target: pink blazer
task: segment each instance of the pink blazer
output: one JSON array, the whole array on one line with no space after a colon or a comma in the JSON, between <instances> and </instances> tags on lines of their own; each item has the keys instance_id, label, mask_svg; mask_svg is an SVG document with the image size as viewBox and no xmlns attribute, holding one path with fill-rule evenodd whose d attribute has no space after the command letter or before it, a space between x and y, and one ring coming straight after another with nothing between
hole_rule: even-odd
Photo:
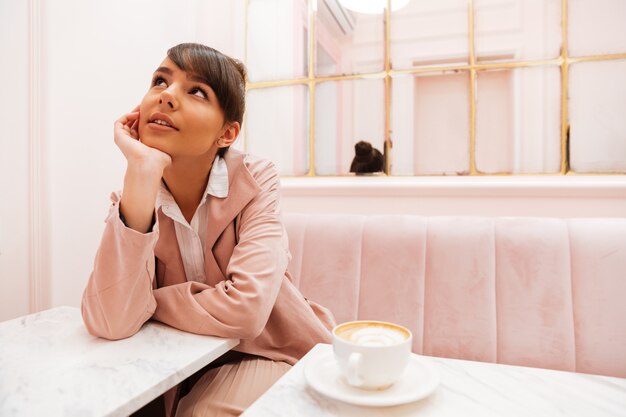
<instances>
[{"instance_id":1,"label":"pink blazer","mask_svg":"<svg viewBox=\"0 0 626 417\"><path fill-rule=\"evenodd\" d=\"M205 267L206 283L187 282L172 220L159 210L151 233L142 234L124 226L119 216L119 194L113 193L111 207L93 269L82 298L82 316L87 329L93 335L109 339L120 339L134 335L148 319L152 318L179 329L193 333L241 339L241 343L234 350L293 364L317 343L330 343L330 331L335 323L329 310L305 298L294 285L287 268L290 257L287 236L281 220L279 204L279 178L272 163L231 149L225 155L229 177L229 195L224 199L208 196L209 218L205 250Z\"/></svg>"}]
</instances>

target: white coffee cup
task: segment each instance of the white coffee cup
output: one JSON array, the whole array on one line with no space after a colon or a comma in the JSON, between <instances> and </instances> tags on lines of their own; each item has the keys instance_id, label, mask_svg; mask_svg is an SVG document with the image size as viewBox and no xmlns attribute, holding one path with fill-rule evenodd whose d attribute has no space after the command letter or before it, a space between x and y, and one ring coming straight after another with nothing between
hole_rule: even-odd
<instances>
[{"instance_id":1,"label":"white coffee cup","mask_svg":"<svg viewBox=\"0 0 626 417\"><path fill-rule=\"evenodd\" d=\"M404 327L393 323L377 321L351 321L336 326L333 330L333 350L340 370L347 383L354 387L366 389L385 389L400 379L404 372L411 355L412 335L410 331Z\"/></svg>"}]
</instances>

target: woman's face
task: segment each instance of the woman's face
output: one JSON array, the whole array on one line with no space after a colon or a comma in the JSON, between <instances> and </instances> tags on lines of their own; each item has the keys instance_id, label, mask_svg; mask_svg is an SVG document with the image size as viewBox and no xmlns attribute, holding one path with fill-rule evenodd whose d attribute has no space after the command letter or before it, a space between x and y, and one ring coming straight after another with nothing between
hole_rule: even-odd
<instances>
[{"instance_id":1,"label":"woman's face","mask_svg":"<svg viewBox=\"0 0 626 417\"><path fill-rule=\"evenodd\" d=\"M139 137L142 142L151 147L161 150L174 158L178 156L201 156L210 151L217 152L216 140L223 133L224 121L224 114L212 89L194 74L183 71L167 57L155 72L150 88L144 97L140 105Z\"/></svg>"}]
</instances>

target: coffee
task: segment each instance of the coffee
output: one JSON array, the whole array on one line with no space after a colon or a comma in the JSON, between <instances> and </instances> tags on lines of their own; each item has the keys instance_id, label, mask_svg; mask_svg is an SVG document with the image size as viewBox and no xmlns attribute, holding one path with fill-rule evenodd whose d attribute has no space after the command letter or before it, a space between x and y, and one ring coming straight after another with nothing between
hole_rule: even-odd
<instances>
[{"instance_id":1,"label":"coffee","mask_svg":"<svg viewBox=\"0 0 626 417\"><path fill-rule=\"evenodd\" d=\"M401 343L411 336L402 328L384 323L364 322L356 322L338 328L336 332L337 336L348 342L363 346L389 346Z\"/></svg>"},{"instance_id":2,"label":"coffee","mask_svg":"<svg viewBox=\"0 0 626 417\"><path fill-rule=\"evenodd\" d=\"M349 385L358 388L379 390L387 388L397 381L402 375L411 355L412 336L410 331L402 326L387 322L375 321L354 321L338 325L333 330L333 351L342 376Z\"/></svg>"}]
</instances>

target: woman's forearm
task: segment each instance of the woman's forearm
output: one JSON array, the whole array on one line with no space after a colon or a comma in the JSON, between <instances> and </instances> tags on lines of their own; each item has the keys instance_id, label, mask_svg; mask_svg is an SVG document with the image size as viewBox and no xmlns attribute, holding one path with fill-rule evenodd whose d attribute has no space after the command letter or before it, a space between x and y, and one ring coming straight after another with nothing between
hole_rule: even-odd
<instances>
[{"instance_id":1,"label":"woman's forearm","mask_svg":"<svg viewBox=\"0 0 626 417\"><path fill-rule=\"evenodd\" d=\"M125 221L126 226L142 233L149 232L152 226L156 198L160 185L163 169L150 162L144 162L140 163L129 163L126 172L124 180L124 185L120 205L120 211Z\"/></svg>"},{"instance_id":2,"label":"woman's forearm","mask_svg":"<svg viewBox=\"0 0 626 417\"><path fill-rule=\"evenodd\" d=\"M109 211L101 241L95 258L94 267L84 291L81 306L83 320L90 334L113 340L128 337L136 333L147 320L151 318L156 308L156 301L152 293L154 284L155 268L154 248L159 236L157 232L146 234L137 232L125 226L120 219L119 205L120 199L119 193L112 193L111 198L112 205Z\"/></svg>"}]
</instances>

